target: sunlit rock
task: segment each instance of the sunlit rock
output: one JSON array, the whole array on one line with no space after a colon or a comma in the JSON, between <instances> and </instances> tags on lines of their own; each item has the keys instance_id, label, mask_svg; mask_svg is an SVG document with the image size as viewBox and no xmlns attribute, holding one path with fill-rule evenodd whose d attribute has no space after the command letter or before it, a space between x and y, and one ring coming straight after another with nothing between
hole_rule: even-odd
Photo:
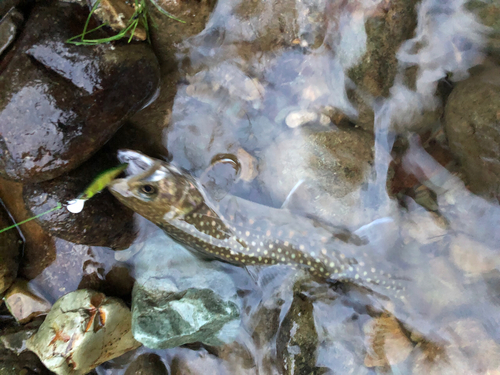
<instances>
[{"instance_id":1,"label":"sunlit rock","mask_svg":"<svg viewBox=\"0 0 500 375\"><path fill-rule=\"evenodd\" d=\"M22 279L17 279L5 293L4 297L4 301L10 312L19 323L24 324L39 316L47 314L51 308L51 303L38 293L33 290L28 284L28 282Z\"/></svg>"},{"instance_id":2,"label":"sunlit rock","mask_svg":"<svg viewBox=\"0 0 500 375\"><path fill-rule=\"evenodd\" d=\"M9 287L16 277L17 275L19 264L19 258L22 247L22 241L16 229L13 229L0 233L0 294L4 292ZM13 224L9 217L9 216L5 209L0 204L0 229L6 228Z\"/></svg>"},{"instance_id":3,"label":"sunlit rock","mask_svg":"<svg viewBox=\"0 0 500 375\"><path fill-rule=\"evenodd\" d=\"M37 333L27 343L27 348L36 353L45 365L52 371L59 375L84 375L100 364L123 354L140 346L140 343L133 339L131 328L131 312L122 301L91 290L84 289L72 292L60 298L55 304Z\"/></svg>"},{"instance_id":4,"label":"sunlit rock","mask_svg":"<svg viewBox=\"0 0 500 375\"><path fill-rule=\"evenodd\" d=\"M201 342L211 345L219 345L233 341L238 332L240 324L239 316L240 312L239 303L234 284L229 275L222 270L220 263L203 261L159 231L149 237L141 251L134 259L137 280L134 286L132 298L132 323L134 338L150 348L167 348L179 346L188 343Z\"/></svg>"},{"instance_id":5,"label":"sunlit rock","mask_svg":"<svg viewBox=\"0 0 500 375\"><path fill-rule=\"evenodd\" d=\"M445 108L445 128L449 141L449 145L452 152L460 162L466 174L468 186L472 192L494 199L500 197L500 150L498 146L500 142L500 68L494 67L479 72L463 82L459 82L451 93Z\"/></svg>"},{"instance_id":6,"label":"sunlit rock","mask_svg":"<svg viewBox=\"0 0 500 375\"><path fill-rule=\"evenodd\" d=\"M296 294L288 312L281 324L276 343L277 349L277 356L281 369L281 374L315 374L317 349L319 342L314 320L312 302L305 296L301 294Z\"/></svg>"}]
</instances>

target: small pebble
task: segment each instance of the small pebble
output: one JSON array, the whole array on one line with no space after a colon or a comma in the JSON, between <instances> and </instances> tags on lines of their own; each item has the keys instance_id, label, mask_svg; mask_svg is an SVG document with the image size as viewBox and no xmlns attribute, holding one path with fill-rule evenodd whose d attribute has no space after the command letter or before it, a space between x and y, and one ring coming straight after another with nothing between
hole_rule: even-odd
<instances>
[{"instance_id":1,"label":"small pebble","mask_svg":"<svg viewBox=\"0 0 500 375\"><path fill-rule=\"evenodd\" d=\"M288 114L285 120L287 126L291 128L296 128L310 122L317 120L318 116L315 112L310 111L306 110L298 110L300 111L295 111Z\"/></svg>"}]
</instances>

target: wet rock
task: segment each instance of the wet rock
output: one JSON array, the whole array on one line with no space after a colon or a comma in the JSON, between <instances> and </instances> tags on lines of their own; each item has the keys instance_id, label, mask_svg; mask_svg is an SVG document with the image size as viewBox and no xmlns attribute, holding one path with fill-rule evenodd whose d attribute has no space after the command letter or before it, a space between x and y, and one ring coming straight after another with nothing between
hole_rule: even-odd
<instances>
[{"instance_id":1,"label":"wet rock","mask_svg":"<svg viewBox=\"0 0 500 375\"><path fill-rule=\"evenodd\" d=\"M289 310L282 323L277 338L277 358L281 366L281 374L313 374L317 372L316 365L317 348L319 344L318 335L315 326L313 312L313 306L310 300L305 296L301 294L296 294L293 300Z\"/></svg>"},{"instance_id":2,"label":"wet rock","mask_svg":"<svg viewBox=\"0 0 500 375\"><path fill-rule=\"evenodd\" d=\"M42 216L37 220L44 230L52 235L74 243L95 246L104 246L116 249L124 249L130 246L136 235L133 220L133 212L118 202L108 191L105 190L87 201L81 213L71 213L65 207ZM94 179L102 172L119 164L114 152L103 150L81 166L69 173L52 180L24 185L23 192L23 197L30 214L34 216L56 207L58 202L64 203L77 198Z\"/></svg>"},{"instance_id":3,"label":"wet rock","mask_svg":"<svg viewBox=\"0 0 500 375\"><path fill-rule=\"evenodd\" d=\"M458 268L471 275L477 275L491 271L498 267L497 252L482 243L460 233L451 239L450 246L450 256L452 261Z\"/></svg>"},{"instance_id":4,"label":"wet rock","mask_svg":"<svg viewBox=\"0 0 500 375\"><path fill-rule=\"evenodd\" d=\"M258 178L271 192L279 202L283 202L293 189L297 202L308 202L308 212L328 220L345 225L358 219L352 213L352 204L359 204L355 193L366 180L373 157L372 150L373 138L365 132L355 129L337 130L314 132L305 130L292 136L284 134L278 138L276 143L267 149L262 156L263 161L259 167L260 174ZM302 180L300 186L296 185Z\"/></svg>"},{"instance_id":5,"label":"wet rock","mask_svg":"<svg viewBox=\"0 0 500 375\"><path fill-rule=\"evenodd\" d=\"M19 264L19 259L22 248L22 241L16 228L0 233L0 294L7 290L16 277L17 275ZM8 214L0 200L0 228L5 228L13 224Z\"/></svg>"},{"instance_id":6,"label":"wet rock","mask_svg":"<svg viewBox=\"0 0 500 375\"><path fill-rule=\"evenodd\" d=\"M466 8L475 14L485 26L489 27L488 38L486 49L489 53L498 59L500 59L500 4L495 0L471 0L466 3Z\"/></svg>"},{"instance_id":7,"label":"wet rock","mask_svg":"<svg viewBox=\"0 0 500 375\"><path fill-rule=\"evenodd\" d=\"M141 355L132 362L126 370L124 375L169 375L166 367L159 356L151 353Z\"/></svg>"},{"instance_id":8,"label":"wet rock","mask_svg":"<svg viewBox=\"0 0 500 375\"><path fill-rule=\"evenodd\" d=\"M461 164L466 175L469 188L472 192L492 198L500 197L500 150L498 146L500 142L500 68L494 67L480 72L468 79L457 84L450 95L445 108L445 129L448 136L450 149Z\"/></svg>"},{"instance_id":9,"label":"wet rock","mask_svg":"<svg viewBox=\"0 0 500 375\"><path fill-rule=\"evenodd\" d=\"M131 318L130 311L121 300L114 298L107 298L104 294L88 290L78 290L61 297L55 304L37 333L28 340L27 347L38 355L44 364L52 371L59 375L84 375L103 362L112 359L140 346L138 342L133 339L131 329Z\"/></svg>"},{"instance_id":10,"label":"wet rock","mask_svg":"<svg viewBox=\"0 0 500 375\"><path fill-rule=\"evenodd\" d=\"M399 323L394 317L387 315L383 315L367 322L363 328L365 334L367 345L367 352L364 363L368 367L381 367L389 365L392 366L404 361L413 349L413 345L403 332Z\"/></svg>"},{"instance_id":11,"label":"wet rock","mask_svg":"<svg viewBox=\"0 0 500 375\"><path fill-rule=\"evenodd\" d=\"M366 51L357 65L349 69L347 74L357 86L357 90L349 92L352 99L357 105L359 112L357 124L368 131L372 131L374 118L372 107L369 97L387 97L392 86L398 69L398 60L396 54L402 42L412 37L417 23L416 5L419 1L413 0L392 0L378 3L377 7L370 16L366 19L364 27L366 31Z\"/></svg>"},{"instance_id":12,"label":"wet rock","mask_svg":"<svg viewBox=\"0 0 500 375\"><path fill-rule=\"evenodd\" d=\"M159 68L157 60L148 44L104 44L96 46L76 46L64 42L69 38L81 33L88 13L76 4L61 4L56 7L38 7L34 9L16 46L16 52L0 76L0 173L7 178L27 182L32 182L51 179L78 166L106 143L126 119L143 107L156 91L159 79ZM106 36L105 32L100 29L96 36Z\"/></svg>"},{"instance_id":13,"label":"wet rock","mask_svg":"<svg viewBox=\"0 0 500 375\"><path fill-rule=\"evenodd\" d=\"M202 342L208 345L218 345L233 341L239 329L239 304L233 282L218 262L207 262L201 260L165 235L161 230L150 236L141 251L134 259L137 278L132 295L132 326L135 339L150 348L167 348L179 346L187 343Z\"/></svg>"},{"instance_id":14,"label":"wet rock","mask_svg":"<svg viewBox=\"0 0 500 375\"><path fill-rule=\"evenodd\" d=\"M23 17L21 13L16 10L17 9L12 8L4 17L0 19L0 56L11 44L15 39L18 33L20 27L23 21Z\"/></svg>"},{"instance_id":15,"label":"wet rock","mask_svg":"<svg viewBox=\"0 0 500 375\"><path fill-rule=\"evenodd\" d=\"M24 324L39 316L47 314L50 310L52 305L42 296L31 288L26 280L21 279L17 279L5 293L4 297L4 301L11 313L19 323Z\"/></svg>"}]
</instances>

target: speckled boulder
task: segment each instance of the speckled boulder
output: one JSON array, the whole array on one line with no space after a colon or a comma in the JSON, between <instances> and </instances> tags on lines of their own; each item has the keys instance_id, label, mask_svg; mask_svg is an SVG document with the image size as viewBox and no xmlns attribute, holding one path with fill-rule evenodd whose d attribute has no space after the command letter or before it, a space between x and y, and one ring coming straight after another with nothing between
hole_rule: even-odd
<instances>
[{"instance_id":1,"label":"speckled boulder","mask_svg":"<svg viewBox=\"0 0 500 375\"><path fill-rule=\"evenodd\" d=\"M81 33L89 11L77 4L61 4L54 7L38 7L34 9L17 44L15 53L0 74L0 174L6 178L26 182L42 181L54 178L78 166L106 143L127 118L142 108L155 93L159 82L159 65L151 48L147 43L129 44L122 42L92 46L77 46L66 43L67 39ZM95 37L106 37L105 30Z\"/></svg>"}]
</instances>

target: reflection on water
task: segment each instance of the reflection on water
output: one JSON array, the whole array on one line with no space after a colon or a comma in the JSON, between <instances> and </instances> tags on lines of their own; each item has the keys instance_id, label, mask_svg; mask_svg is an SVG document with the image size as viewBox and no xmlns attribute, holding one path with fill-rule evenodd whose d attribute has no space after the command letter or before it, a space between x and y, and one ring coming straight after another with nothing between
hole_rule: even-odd
<instances>
[{"instance_id":1,"label":"reflection on water","mask_svg":"<svg viewBox=\"0 0 500 375\"><path fill-rule=\"evenodd\" d=\"M456 163L444 165L431 153L430 142L438 143L449 156L441 122L445 95L439 88L468 78L468 69L482 63L487 31L465 7L463 0L383 1L219 1L204 31L184 42L177 53L188 83L178 86L169 126L164 133L164 143L174 163L203 180L211 170L211 182L217 181L217 169L211 164L222 155L233 155L239 161L237 181L231 181L234 170L222 172L216 198L222 206L227 193L274 208L282 207L323 224L339 226L360 238L364 246L352 246L355 259L395 272L406 287L404 300L389 294L370 292L354 283L327 285L308 279L306 275L278 267L243 271L228 265L220 266L230 274L241 303L241 324L235 341L219 347L181 348L154 351L143 348L98 367L97 374L124 374L126 365L145 352L156 353L173 373L262 374L303 373L368 374L378 372L400 374L494 374L500 367L499 293L500 208L497 202L472 194L458 176ZM81 286L100 287L114 268L132 269L137 280L165 277L162 262L149 266L144 253L158 248L158 238L169 241L156 227L141 220L141 235L130 249L115 254L107 249L71 246L72 256L65 254L64 240L56 243L58 257L84 263L83 273L95 278L82 284L82 275L67 274L57 260L33 281L54 299ZM392 179L405 176L405 194L389 195ZM390 39L394 29L403 43Z\"/></svg>"}]
</instances>

